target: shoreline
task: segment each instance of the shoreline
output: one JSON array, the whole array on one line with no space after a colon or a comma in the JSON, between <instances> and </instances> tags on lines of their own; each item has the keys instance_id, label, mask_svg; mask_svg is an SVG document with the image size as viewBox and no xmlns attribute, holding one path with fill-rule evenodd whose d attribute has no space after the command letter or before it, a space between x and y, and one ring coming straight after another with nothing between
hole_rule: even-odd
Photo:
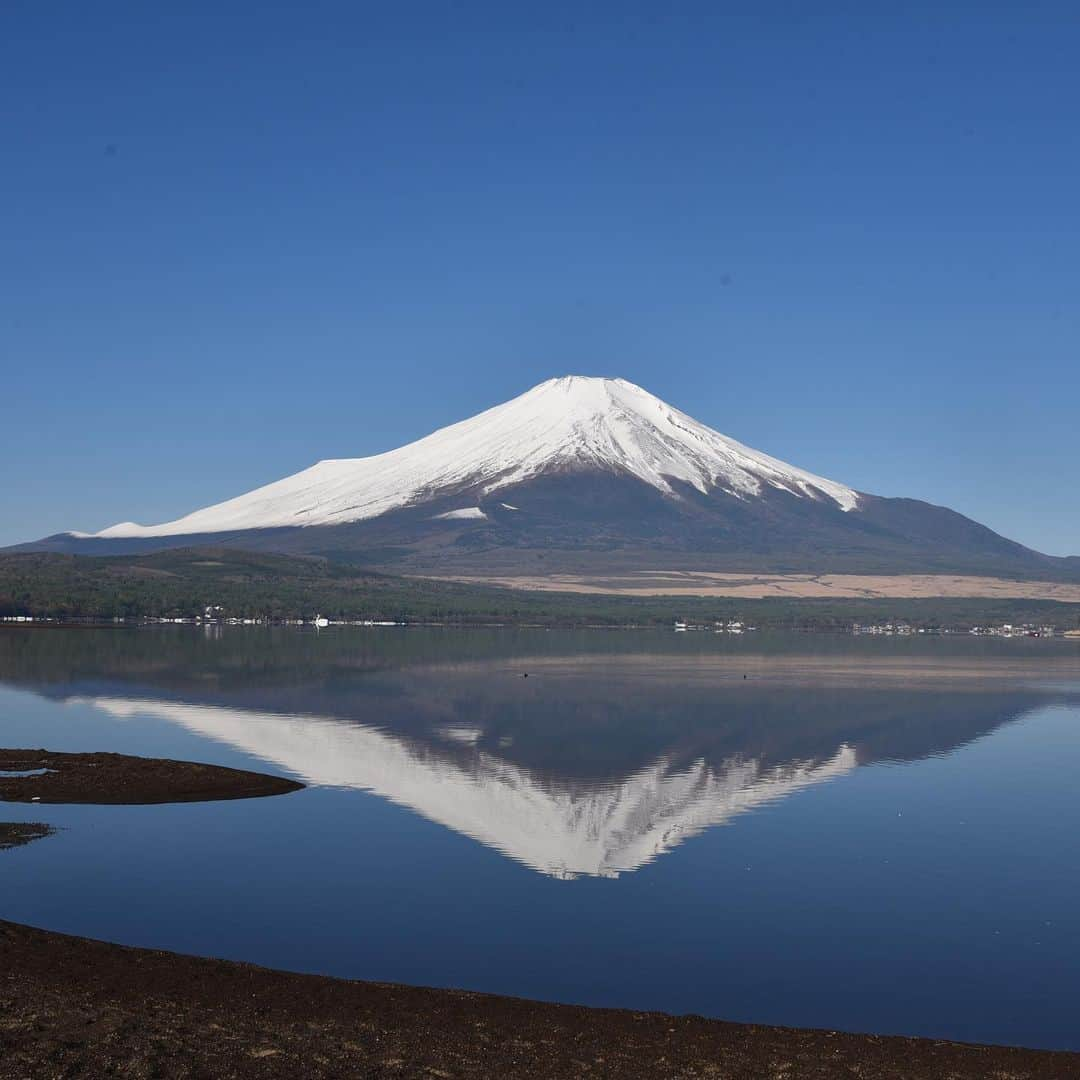
<instances>
[{"instance_id":1,"label":"shoreline","mask_svg":"<svg viewBox=\"0 0 1080 1080\"><path fill-rule=\"evenodd\" d=\"M975 1080L990 1076L1019 1080L1080 1080L1080 1053L734 1022L689 1015L552 1003L479 992L343 979L105 942L0 920L0 1079L51 1076L369 1077L456 1080L593 1077L622 1078L808 1078L871 1077L886 1080ZM0 749L0 802L134 804L272 796L298 790L304 785L281 777L189 762L102 753L69 754L37 749ZM47 838L54 828L42 822L0 824L0 851Z\"/></svg>"},{"instance_id":2,"label":"shoreline","mask_svg":"<svg viewBox=\"0 0 1080 1080\"><path fill-rule=\"evenodd\" d=\"M461 631L522 630L584 632L642 632L661 633L686 631L695 636L716 634L752 640L758 633L803 636L914 638L992 638L1006 640L1032 640L1080 643L1080 629L1045 627L1043 632L1029 632L1029 627L1018 627L1012 632L1005 632L999 627L958 626L954 627L924 626L898 619L895 626L813 623L785 625L766 624L733 631L704 624L692 624L676 627L673 622L599 622L585 621L561 624L509 619L486 621L468 621L421 619L391 623L375 623L351 620L328 620L325 626L303 619L255 619L242 622L204 622L197 619L157 619L146 617L119 619L30 617L20 620L0 621L0 630L32 631L55 630L196 630L211 633L275 629L285 629L312 633L362 629L383 631L448 630Z\"/></svg>"},{"instance_id":3,"label":"shoreline","mask_svg":"<svg viewBox=\"0 0 1080 1080\"><path fill-rule=\"evenodd\" d=\"M1080 1078L1080 1053L958 1043L942 1040L742 1024L700 1017L547 1003L481 993L348 980L278 971L247 964L116 945L0 921L0 1010L0 1076L101 1075L119 1069L130 1075L292 1076L561 1078L566 1077L867 1077L918 1080L947 1076L962 1080L998 1075L1017 1080Z\"/></svg>"},{"instance_id":4,"label":"shoreline","mask_svg":"<svg viewBox=\"0 0 1080 1080\"><path fill-rule=\"evenodd\" d=\"M1006 623L1080 630L1080 571L1060 577L1002 576L1000 566L885 571L857 561L840 569L786 567L770 571L753 568L635 568L616 558L590 570L586 561L575 570L535 567L527 573L494 564L450 574L447 569L400 568L395 574L347 562L254 552L210 546L111 556L67 556L45 553L0 554L0 620L12 624L41 619L256 625L340 620L371 625L437 625L660 626L678 620L694 623L735 620L762 627L848 629L854 624L908 623L918 627L956 630Z\"/></svg>"}]
</instances>

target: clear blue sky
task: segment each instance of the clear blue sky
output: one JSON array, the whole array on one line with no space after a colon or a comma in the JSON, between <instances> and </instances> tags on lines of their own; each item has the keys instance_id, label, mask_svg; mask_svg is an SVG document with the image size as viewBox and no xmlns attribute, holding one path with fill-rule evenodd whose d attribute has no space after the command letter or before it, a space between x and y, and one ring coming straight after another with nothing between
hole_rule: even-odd
<instances>
[{"instance_id":1,"label":"clear blue sky","mask_svg":"<svg viewBox=\"0 0 1080 1080\"><path fill-rule=\"evenodd\" d=\"M72 3L7 0L0 11L0 359L3 365L1 544L66 529L165 520L330 457L359 456L392 448L563 373L623 375L733 437L863 490L943 503L1052 553L1080 553L1077 459L1080 423L1080 11L1074 3L869 5L745 4L655 4Z\"/></svg>"}]
</instances>

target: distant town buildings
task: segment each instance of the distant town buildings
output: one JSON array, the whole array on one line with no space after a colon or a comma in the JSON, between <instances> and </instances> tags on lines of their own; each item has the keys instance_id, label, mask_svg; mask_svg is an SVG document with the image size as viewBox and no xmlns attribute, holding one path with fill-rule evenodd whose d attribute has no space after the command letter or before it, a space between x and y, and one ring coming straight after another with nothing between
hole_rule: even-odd
<instances>
[{"instance_id":1,"label":"distant town buildings","mask_svg":"<svg viewBox=\"0 0 1080 1080\"><path fill-rule=\"evenodd\" d=\"M1009 638L1018 637L1038 638L1055 636L1057 632L1053 626L1045 625L1003 623L997 626L972 626L966 632L978 636L989 636ZM884 623L880 624L855 624L851 631L856 634L884 635L947 634L954 632L946 628L917 628L905 623ZM1066 632L1066 636L1072 636L1072 632Z\"/></svg>"},{"instance_id":2,"label":"distant town buildings","mask_svg":"<svg viewBox=\"0 0 1080 1080\"><path fill-rule=\"evenodd\" d=\"M1012 637L1054 637L1057 631L1053 626L1025 624L1017 625L1006 623L999 626L982 627L978 626L972 627L968 633L981 636Z\"/></svg>"},{"instance_id":3,"label":"distant town buildings","mask_svg":"<svg viewBox=\"0 0 1080 1080\"><path fill-rule=\"evenodd\" d=\"M756 631L758 627L747 625L740 621L735 620L727 622L721 621L716 621L710 624L693 624L678 620L674 624L674 631L679 632L686 632L690 631L739 634L746 632Z\"/></svg>"}]
</instances>

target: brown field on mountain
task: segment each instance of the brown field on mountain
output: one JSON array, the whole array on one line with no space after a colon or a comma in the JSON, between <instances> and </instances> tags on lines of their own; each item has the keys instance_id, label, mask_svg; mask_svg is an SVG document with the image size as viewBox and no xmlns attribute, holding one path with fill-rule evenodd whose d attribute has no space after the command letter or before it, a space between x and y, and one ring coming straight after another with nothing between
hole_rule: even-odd
<instances>
[{"instance_id":1,"label":"brown field on mountain","mask_svg":"<svg viewBox=\"0 0 1080 1080\"><path fill-rule=\"evenodd\" d=\"M1080 584L955 575L913 574L902 575L826 574L719 573L702 571L646 570L615 575L558 574L544 575L446 575L443 580L499 586L523 590L631 596L677 596L732 597L750 599L775 598L857 599L949 597L1048 600L1080 604Z\"/></svg>"}]
</instances>

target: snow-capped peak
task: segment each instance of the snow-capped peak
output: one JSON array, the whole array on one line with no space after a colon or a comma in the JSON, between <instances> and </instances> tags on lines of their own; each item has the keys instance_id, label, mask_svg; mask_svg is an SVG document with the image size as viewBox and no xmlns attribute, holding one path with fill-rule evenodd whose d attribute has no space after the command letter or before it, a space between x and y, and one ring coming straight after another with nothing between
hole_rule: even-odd
<instances>
[{"instance_id":1,"label":"snow-capped peak","mask_svg":"<svg viewBox=\"0 0 1080 1080\"><path fill-rule=\"evenodd\" d=\"M475 500L546 472L592 469L629 474L676 498L674 480L704 493L718 488L744 499L759 495L769 486L802 497L831 500L845 512L858 506L858 494L852 489L794 467L745 446L704 425L624 379L573 376L550 379L518 397L398 449L367 458L324 460L301 472L238 497L155 527L125 522L96 534L103 538L163 536L283 527L340 524L374 518L393 510L468 491Z\"/></svg>"}]
</instances>

